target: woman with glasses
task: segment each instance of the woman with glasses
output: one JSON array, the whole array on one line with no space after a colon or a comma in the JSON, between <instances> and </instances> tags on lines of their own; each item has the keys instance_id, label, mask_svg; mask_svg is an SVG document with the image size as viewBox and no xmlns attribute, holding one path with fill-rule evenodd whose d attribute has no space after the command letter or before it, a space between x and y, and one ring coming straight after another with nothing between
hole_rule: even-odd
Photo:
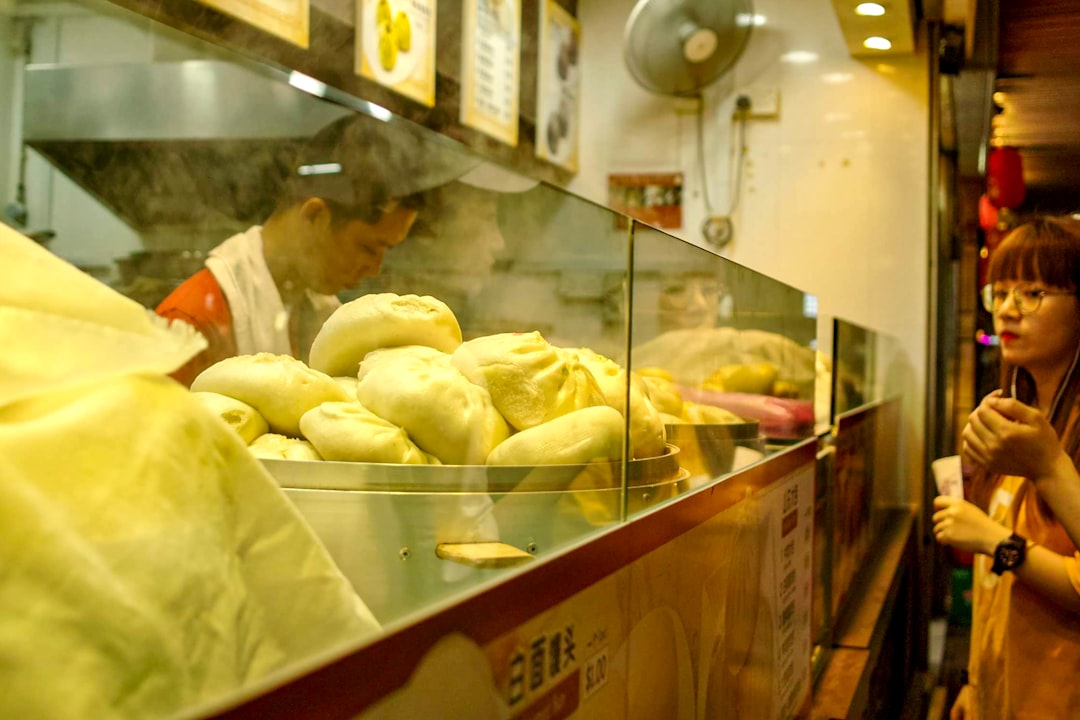
<instances>
[{"instance_id":1,"label":"woman with glasses","mask_svg":"<svg viewBox=\"0 0 1080 720\"><path fill-rule=\"evenodd\" d=\"M938 542L976 553L968 684L961 691L951 713L952 720L1080 717L1080 685L1074 681L1080 660L1080 477L1076 468L1080 453L1080 292L1080 230L1073 220L1040 219L1015 229L993 253L983 299L1001 343L1002 388L989 394L971 415L963 433L963 456L976 469L972 478L972 501L941 497L935 499L934 532Z\"/></svg>"}]
</instances>

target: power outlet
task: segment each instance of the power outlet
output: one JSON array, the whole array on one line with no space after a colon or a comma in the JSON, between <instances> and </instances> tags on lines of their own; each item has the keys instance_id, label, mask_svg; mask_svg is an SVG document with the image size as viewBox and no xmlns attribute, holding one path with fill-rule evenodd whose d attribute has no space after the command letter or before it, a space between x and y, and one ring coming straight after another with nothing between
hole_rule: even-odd
<instances>
[{"instance_id":1,"label":"power outlet","mask_svg":"<svg viewBox=\"0 0 1080 720\"><path fill-rule=\"evenodd\" d=\"M750 105L747 117L753 119L775 119L779 117L780 109L780 92L777 86L760 86L742 89L739 94L749 98Z\"/></svg>"}]
</instances>

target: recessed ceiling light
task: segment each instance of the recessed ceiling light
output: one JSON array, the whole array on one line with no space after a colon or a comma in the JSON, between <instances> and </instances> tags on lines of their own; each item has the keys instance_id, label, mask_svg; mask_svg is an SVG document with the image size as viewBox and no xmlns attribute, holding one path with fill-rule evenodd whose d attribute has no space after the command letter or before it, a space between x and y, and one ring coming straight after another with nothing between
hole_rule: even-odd
<instances>
[{"instance_id":1,"label":"recessed ceiling light","mask_svg":"<svg viewBox=\"0 0 1080 720\"><path fill-rule=\"evenodd\" d=\"M829 73L821 74L821 78L824 83L831 84L840 84L852 81L854 77L852 73L833 72Z\"/></svg>"},{"instance_id":2,"label":"recessed ceiling light","mask_svg":"<svg viewBox=\"0 0 1080 720\"><path fill-rule=\"evenodd\" d=\"M764 26L767 22L767 18L765 15L752 13L737 13L735 20L738 27Z\"/></svg>"},{"instance_id":3,"label":"recessed ceiling light","mask_svg":"<svg viewBox=\"0 0 1080 720\"><path fill-rule=\"evenodd\" d=\"M892 43L886 38L878 36L872 36L865 39L863 42L864 47L876 50L888 50L892 47Z\"/></svg>"},{"instance_id":4,"label":"recessed ceiling light","mask_svg":"<svg viewBox=\"0 0 1080 720\"><path fill-rule=\"evenodd\" d=\"M809 51L795 50L783 54L780 57L781 62L796 64L805 64L817 61L819 57L817 53Z\"/></svg>"},{"instance_id":5,"label":"recessed ceiling light","mask_svg":"<svg viewBox=\"0 0 1080 720\"><path fill-rule=\"evenodd\" d=\"M855 10L856 14L863 16L881 16L885 14L886 10L884 6L878 3L872 2L864 2L856 6Z\"/></svg>"}]
</instances>

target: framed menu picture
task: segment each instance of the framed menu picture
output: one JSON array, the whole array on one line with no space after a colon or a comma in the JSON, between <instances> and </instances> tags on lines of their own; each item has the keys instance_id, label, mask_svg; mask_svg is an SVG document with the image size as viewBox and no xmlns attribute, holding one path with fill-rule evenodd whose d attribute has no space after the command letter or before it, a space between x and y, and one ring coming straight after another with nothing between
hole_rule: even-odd
<instances>
[{"instance_id":1,"label":"framed menu picture","mask_svg":"<svg viewBox=\"0 0 1080 720\"><path fill-rule=\"evenodd\" d=\"M608 176L609 195L608 204L611 209L663 229L679 229L682 225L682 203L683 175L679 172L660 173L613 173ZM625 228L625 219L621 216L616 219L616 228Z\"/></svg>"},{"instance_id":2,"label":"framed menu picture","mask_svg":"<svg viewBox=\"0 0 1080 720\"><path fill-rule=\"evenodd\" d=\"M435 37L436 0L356 0L356 42L355 71L358 75L374 81L430 108L435 103Z\"/></svg>"},{"instance_id":3,"label":"framed menu picture","mask_svg":"<svg viewBox=\"0 0 1080 720\"><path fill-rule=\"evenodd\" d=\"M580 86L579 51L581 36L580 23L554 0L542 0L541 5L537 110L535 150L536 156L573 172L578 171L578 113Z\"/></svg>"},{"instance_id":4,"label":"framed menu picture","mask_svg":"<svg viewBox=\"0 0 1080 720\"><path fill-rule=\"evenodd\" d=\"M462 71L460 121L464 125L474 128L511 146L516 146L518 140L520 55L521 41L521 0L464 0L462 23Z\"/></svg>"},{"instance_id":5,"label":"framed menu picture","mask_svg":"<svg viewBox=\"0 0 1080 720\"><path fill-rule=\"evenodd\" d=\"M309 0L198 0L203 4L225 13L304 48L309 47Z\"/></svg>"}]
</instances>

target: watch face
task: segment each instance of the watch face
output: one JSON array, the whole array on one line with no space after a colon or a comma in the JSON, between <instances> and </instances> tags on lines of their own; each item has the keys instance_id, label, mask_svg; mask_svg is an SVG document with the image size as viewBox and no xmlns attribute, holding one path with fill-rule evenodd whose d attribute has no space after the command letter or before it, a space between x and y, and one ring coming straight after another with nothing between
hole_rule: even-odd
<instances>
[{"instance_id":1,"label":"watch face","mask_svg":"<svg viewBox=\"0 0 1080 720\"><path fill-rule=\"evenodd\" d=\"M1014 569L1024 562L1026 543L1024 539L1014 535L1001 542L996 548L993 556L994 560L991 572L1000 575L1005 571Z\"/></svg>"},{"instance_id":2,"label":"watch face","mask_svg":"<svg viewBox=\"0 0 1080 720\"><path fill-rule=\"evenodd\" d=\"M1001 562L1005 567L1010 569L1016 566L1020 558L1020 552L1018 548L1010 546L1002 547L999 554Z\"/></svg>"}]
</instances>

